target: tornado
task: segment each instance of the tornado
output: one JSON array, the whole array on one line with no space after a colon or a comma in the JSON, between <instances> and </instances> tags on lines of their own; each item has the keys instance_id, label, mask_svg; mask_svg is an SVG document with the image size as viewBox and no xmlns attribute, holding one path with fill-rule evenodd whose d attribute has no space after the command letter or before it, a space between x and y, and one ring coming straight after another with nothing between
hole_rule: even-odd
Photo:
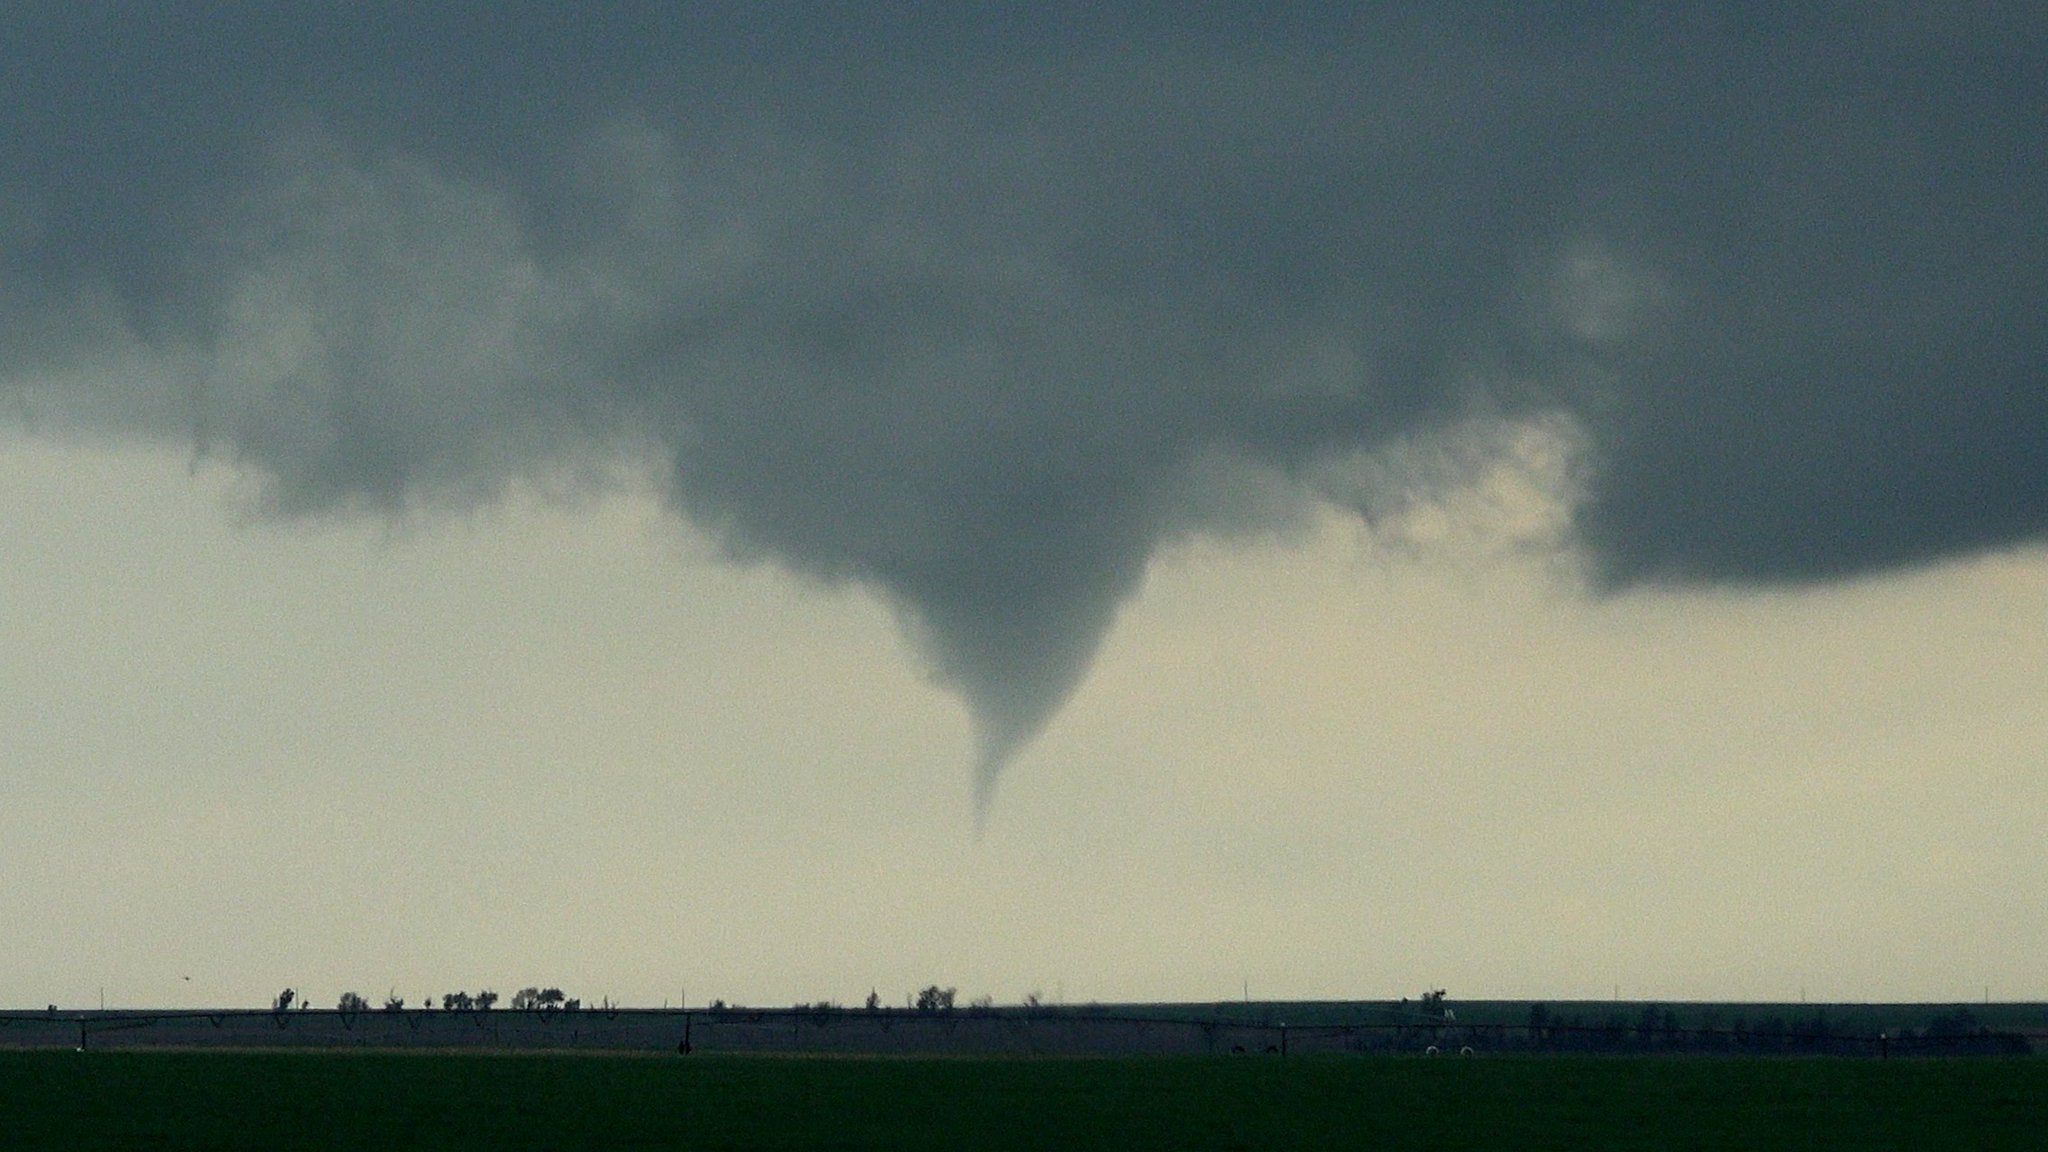
<instances>
[{"instance_id":1,"label":"tornado","mask_svg":"<svg viewBox=\"0 0 2048 1152\"><path fill-rule=\"evenodd\" d=\"M1454 489L1499 463L1473 429L1554 429L1571 449L1558 548L1581 560L1592 596L1634 588L1814 585L2039 543L2048 532L2048 170L2048 32L2034 10L1668 14L1597 2L1546 16L1498 6L1220 8L1199 22L1174 9L1001 4L939 14L867 9L785 20L776 5L607 6L566 19L548 4L360 17L322 5L26 4L0 12L0 417L21 434L169 442L250 477L259 513L286 517L427 515L487 505L512 485L650 475L671 509L733 558L867 591L899 612L908 651L969 713L976 829L988 823L999 784L1077 690L1153 557L1173 540L1261 531L1320 507L1374 515ZM1412 467L1415 444L1466 444L1452 466Z\"/></svg>"}]
</instances>

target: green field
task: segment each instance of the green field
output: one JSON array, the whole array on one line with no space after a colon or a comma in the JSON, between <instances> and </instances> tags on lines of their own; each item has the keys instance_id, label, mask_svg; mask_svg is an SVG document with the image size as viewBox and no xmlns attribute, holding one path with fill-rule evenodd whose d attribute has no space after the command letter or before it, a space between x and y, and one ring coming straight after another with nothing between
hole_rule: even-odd
<instances>
[{"instance_id":1,"label":"green field","mask_svg":"<svg viewBox=\"0 0 2048 1152\"><path fill-rule=\"evenodd\" d=\"M2029 1059L1893 1060L1693 1058L1328 1058L937 1060L326 1053L67 1052L0 1052L0 1146L7 1149L810 1148L1256 1148L1517 1149L2030 1148L2048 1138L2048 1061Z\"/></svg>"}]
</instances>

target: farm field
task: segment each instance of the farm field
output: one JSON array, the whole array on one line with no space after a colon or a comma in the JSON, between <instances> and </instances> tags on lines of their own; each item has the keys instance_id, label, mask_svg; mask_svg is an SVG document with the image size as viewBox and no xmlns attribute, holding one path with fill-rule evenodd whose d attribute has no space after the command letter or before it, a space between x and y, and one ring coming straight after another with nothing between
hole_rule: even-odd
<instances>
[{"instance_id":1,"label":"farm field","mask_svg":"<svg viewBox=\"0 0 2048 1152\"><path fill-rule=\"evenodd\" d=\"M1717 1057L915 1059L388 1052L41 1051L0 1053L0 1146L9 1149L154 1149L1001 1148L1772 1149L2035 1148L2048 1122L2048 1061L2017 1058L1894 1061Z\"/></svg>"}]
</instances>

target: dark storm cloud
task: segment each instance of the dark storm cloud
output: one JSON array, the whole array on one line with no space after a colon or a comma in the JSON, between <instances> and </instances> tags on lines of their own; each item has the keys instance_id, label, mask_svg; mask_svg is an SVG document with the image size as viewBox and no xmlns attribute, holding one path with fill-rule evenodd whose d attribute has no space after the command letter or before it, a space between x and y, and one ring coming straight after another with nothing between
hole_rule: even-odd
<instances>
[{"instance_id":1,"label":"dark storm cloud","mask_svg":"<svg viewBox=\"0 0 2048 1152\"><path fill-rule=\"evenodd\" d=\"M1340 6L987 9L934 15L898 6L419 6L26 4L0 15L0 245L4 402L32 427L79 424L184 438L267 477L269 501L286 512L486 500L512 479L656 458L678 509L741 555L880 589L898 605L937 676L969 701L981 736L984 783L1067 695L1160 542L1285 511L1232 488L1288 489L1377 512L1532 427L1573 446L1574 535L1597 581L1805 582L2036 540L2048 526L2048 307L2045 37L2028 8L1718 7L1712 15L1644 16L1630 6L1477 6L1380 19Z\"/></svg>"}]
</instances>

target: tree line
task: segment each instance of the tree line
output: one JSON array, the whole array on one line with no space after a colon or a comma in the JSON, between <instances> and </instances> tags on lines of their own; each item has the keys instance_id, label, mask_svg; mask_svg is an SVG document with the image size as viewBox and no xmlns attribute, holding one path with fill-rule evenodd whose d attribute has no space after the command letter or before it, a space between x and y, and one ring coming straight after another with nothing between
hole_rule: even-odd
<instances>
[{"instance_id":1,"label":"tree line","mask_svg":"<svg viewBox=\"0 0 2048 1152\"><path fill-rule=\"evenodd\" d=\"M558 987L528 986L513 994L507 1006L514 1011L581 1011L585 1006L581 999L569 997ZM446 1011L490 1011L498 1004L501 995L487 988L472 994L465 990L447 993L439 997L439 1009ZM336 1009L343 1012L402 1011L407 1007L407 1000L394 991L384 999L380 1010L357 991L345 991L338 998ZM294 988L286 987L273 999L272 1010L279 1013L312 1007ZM591 1007L595 1010L611 1011L618 1007L607 997ZM436 998L430 995L424 998L419 1007L430 1010L436 1007Z\"/></svg>"}]
</instances>

